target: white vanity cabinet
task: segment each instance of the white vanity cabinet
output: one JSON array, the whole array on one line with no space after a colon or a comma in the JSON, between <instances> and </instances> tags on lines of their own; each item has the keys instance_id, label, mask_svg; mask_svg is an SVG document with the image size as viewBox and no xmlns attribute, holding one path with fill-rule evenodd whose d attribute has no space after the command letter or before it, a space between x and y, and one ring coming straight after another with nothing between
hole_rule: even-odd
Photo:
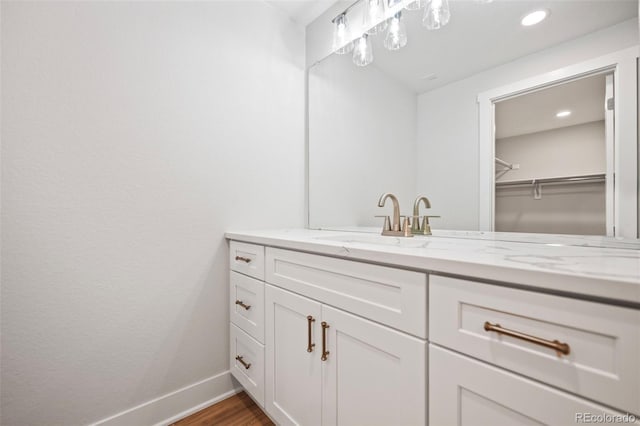
<instances>
[{"instance_id":1,"label":"white vanity cabinet","mask_svg":"<svg viewBox=\"0 0 640 426\"><path fill-rule=\"evenodd\" d=\"M422 340L273 286L266 285L266 410L281 425L423 425L426 421L426 342Z\"/></svg>"},{"instance_id":2,"label":"white vanity cabinet","mask_svg":"<svg viewBox=\"0 0 640 426\"><path fill-rule=\"evenodd\" d=\"M423 273L275 248L231 241L230 275L231 371L247 391L279 425L381 425L400 424L410 426L427 424L427 275Z\"/></svg>"},{"instance_id":3,"label":"white vanity cabinet","mask_svg":"<svg viewBox=\"0 0 640 426\"><path fill-rule=\"evenodd\" d=\"M290 249L271 247L266 236L264 245L231 242L231 372L279 425L327 426L394 425L410 426L487 425L497 426L640 423L640 310L632 303L609 303L601 296L571 297L571 293L550 294L548 285L537 291L535 277L528 275L527 283L505 284L505 269L496 268L496 277L473 278L474 267L486 274L487 266L477 263L461 264L457 257L450 262L437 263L453 249L437 250L437 240L430 243L429 252L418 257L415 252L392 256L388 263L380 249L357 253L358 260L346 259L340 256L354 256L349 247L316 249L316 243L293 242ZM620 284L612 279L579 287L603 294L600 286ZM554 279L557 285L563 285L562 278L548 273L539 276ZM582 277L568 276L575 286ZM290 247L280 238L278 246ZM460 265L468 277L460 277ZM243 363L233 359L241 354ZM247 359L255 360L247 369Z\"/></svg>"},{"instance_id":4,"label":"white vanity cabinet","mask_svg":"<svg viewBox=\"0 0 640 426\"><path fill-rule=\"evenodd\" d=\"M264 406L264 282L260 280L264 277L264 247L259 245L230 241L230 279L229 283L230 339L230 369L231 373L260 406Z\"/></svg>"},{"instance_id":5,"label":"white vanity cabinet","mask_svg":"<svg viewBox=\"0 0 640 426\"><path fill-rule=\"evenodd\" d=\"M509 425L594 423L587 421L586 416L604 415L605 423L615 423L615 419L629 419L626 413L639 414L640 408L640 311L633 309L465 280L431 275L430 280L430 347L429 384L430 388L429 417L431 425L474 425L478 424Z\"/></svg>"}]
</instances>

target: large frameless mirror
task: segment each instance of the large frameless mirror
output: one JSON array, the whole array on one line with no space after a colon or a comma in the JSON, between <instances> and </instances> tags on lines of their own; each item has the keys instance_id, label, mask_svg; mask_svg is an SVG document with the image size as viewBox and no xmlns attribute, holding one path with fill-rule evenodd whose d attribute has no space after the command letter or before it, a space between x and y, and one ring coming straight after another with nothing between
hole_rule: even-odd
<instances>
[{"instance_id":1,"label":"large frameless mirror","mask_svg":"<svg viewBox=\"0 0 640 426\"><path fill-rule=\"evenodd\" d=\"M619 150L637 153L637 135L629 139L628 126L615 135L619 111L607 113L607 98L625 111L624 120L636 113L637 77L635 73L638 39L637 2L624 0L594 1L496 1L489 3L470 1L449 2L450 22L436 31L424 27L425 11L402 10L401 23L406 45L390 51L389 30L393 23L390 19L385 29L364 37L372 55L369 65L360 66L358 38L348 53L331 55L309 68L309 227L329 229L369 226L372 233L383 225L379 217L390 212L376 207L379 195L390 191L400 198L402 214L410 214L413 201L420 194L430 198L432 209L425 213L442 216L432 221L434 230L486 231L637 236L637 173L631 178L625 165L625 179L636 182L622 189L636 204L622 202L613 181ZM521 23L529 11L546 10L547 20L527 27ZM626 52L623 61L600 65L596 59ZM607 89L627 93L621 104ZM628 74L629 60L633 58L633 79ZM490 114L483 112L482 99L490 106ZM570 117L557 117L563 110L571 110ZM550 98L565 101L549 106ZM588 93L598 94L591 99L580 98ZM573 146L565 149L557 141ZM538 136L550 136L546 142Z\"/></svg>"}]
</instances>

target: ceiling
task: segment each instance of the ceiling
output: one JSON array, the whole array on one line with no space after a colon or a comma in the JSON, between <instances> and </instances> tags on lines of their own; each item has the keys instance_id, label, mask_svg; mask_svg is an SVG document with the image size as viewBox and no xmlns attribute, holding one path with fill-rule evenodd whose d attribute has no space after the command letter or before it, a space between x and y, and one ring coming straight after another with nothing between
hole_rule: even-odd
<instances>
[{"instance_id":1,"label":"ceiling","mask_svg":"<svg viewBox=\"0 0 640 426\"><path fill-rule=\"evenodd\" d=\"M339 0L265 0L269 3L280 9L285 13L293 20L304 26L306 26L312 22L334 4Z\"/></svg>"},{"instance_id":2,"label":"ceiling","mask_svg":"<svg viewBox=\"0 0 640 426\"><path fill-rule=\"evenodd\" d=\"M496 120L496 139L560 128L596 121L604 120L605 92L605 76L603 74L581 79L542 90L520 96L497 103L495 108ZM555 117L557 112L565 110L571 111L571 115L564 118Z\"/></svg>"},{"instance_id":3,"label":"ceiling","mask_svg":"<svg viewBox=\"0 0 640 426\"><path fill-rule=\"evenodd\" d=\"M451 18L449 24L439 30L429 31L421 25L421 12L404 11L403 18L407 25L408 45L397 51L389 51L383 47L383 37L379 35L373 36L374 66L402 83L417 93L421 93L467 77L552 46L639 16L637 0L496 0L489 4L468 0L450 0ZM550 16L540 24L530 27L523 27L520 23L521 18L529 12L541 8L550 9ZM424 77L431 74L436 75L433 80Z\"/></svg>"}]
</instances>

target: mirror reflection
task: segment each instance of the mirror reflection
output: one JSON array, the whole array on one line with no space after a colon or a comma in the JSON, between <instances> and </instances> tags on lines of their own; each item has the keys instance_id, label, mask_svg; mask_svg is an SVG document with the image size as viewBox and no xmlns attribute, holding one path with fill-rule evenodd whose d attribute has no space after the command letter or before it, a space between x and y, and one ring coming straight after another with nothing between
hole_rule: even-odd
<instances>
[{"instance_id":1,"label":"mirror reflection","mask_svg":"<svg viewBox=\"0 0 640 426\"><path fill-rule=\"evenodd\" d=\"M487 4L475 1L450 1L450 23L435 31L424 28L422 12L401 11L407 39L406 45L394 51L385 47L386 30L367 37L372 52L371 62L364 67L354 64L355 50L342 55L332 54L309 69L309 227L316 228L372 227L373 232L383 225L378 215L390 215L390 210L376 207L379 195L388 191L398 196L403 215L411 215L413 200L419 195L428 196L432 208L423 214L442 216L430 222L434 231L446 229L468 231L488 230L542 233L613 235L614 218L613 161L608 154L605 102L608 73L580 75L552 88L535 88L495 102L495 155L503 164L481 158L478 96L483 92L637 46L638 38L637 2L624 0L596 1L496 1ZM536 25L524 26L521 22L528 11L546 10L549 16ZM484 191L480 184L483 167L496 171L491 190ZM486 204L495 209L491 222L492 229L483 226L482 215ZM544 182L543 178L585 178L583 182ZM566 106L548 106L545 96L566 101ZM571 108L572 114L562 120L555 114ZM618 88L637 92L637 77L633 86ZM580 96L589 93L598 94L591 100ZM568 92L573 90L577 96L569 102ZM514 163L520 167L502 171ZM538 137L547 133L545 142ZM568 147L561 149L558 140Z\"/></svg>"},{"instance_id":2,"label":"mirror reflection","mask_svg":"<svg viewBox=\"0 0 640 426\"><path fill-rule=\"evenodd\" d=\"M509 232L559 233L587 235L612 235L611 211L613 207L612 185L606 185L613 171L606 168L613 165L607 158L613 158L613 134L614 108L607 109L607 99L613 100L613 74L607 73L587 77L499 102L495 106L495 153L496 157L495 186L495 230Z\"/></svg>"}]
</instances>

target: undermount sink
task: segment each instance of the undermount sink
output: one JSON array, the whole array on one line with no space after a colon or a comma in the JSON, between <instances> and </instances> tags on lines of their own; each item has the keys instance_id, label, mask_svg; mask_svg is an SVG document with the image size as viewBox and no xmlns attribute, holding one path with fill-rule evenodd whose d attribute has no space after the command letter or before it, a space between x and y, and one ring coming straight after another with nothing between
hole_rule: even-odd
<instances>
[{"instance_id":1,"label":"undermount sink","mask_svg":"<svg viewBox=\"0 0 640 426\"><path fill-rule=\"evenodd\" d=\"M377 235L351 234L341 234L343 235L338 235L322 237L315 237L319 240L330 241L344 243L353 243L368 244L409 248L424 248L429 244L429 240L423 236L412 237L398 237Z\"/></svg>"}]
</instances>

